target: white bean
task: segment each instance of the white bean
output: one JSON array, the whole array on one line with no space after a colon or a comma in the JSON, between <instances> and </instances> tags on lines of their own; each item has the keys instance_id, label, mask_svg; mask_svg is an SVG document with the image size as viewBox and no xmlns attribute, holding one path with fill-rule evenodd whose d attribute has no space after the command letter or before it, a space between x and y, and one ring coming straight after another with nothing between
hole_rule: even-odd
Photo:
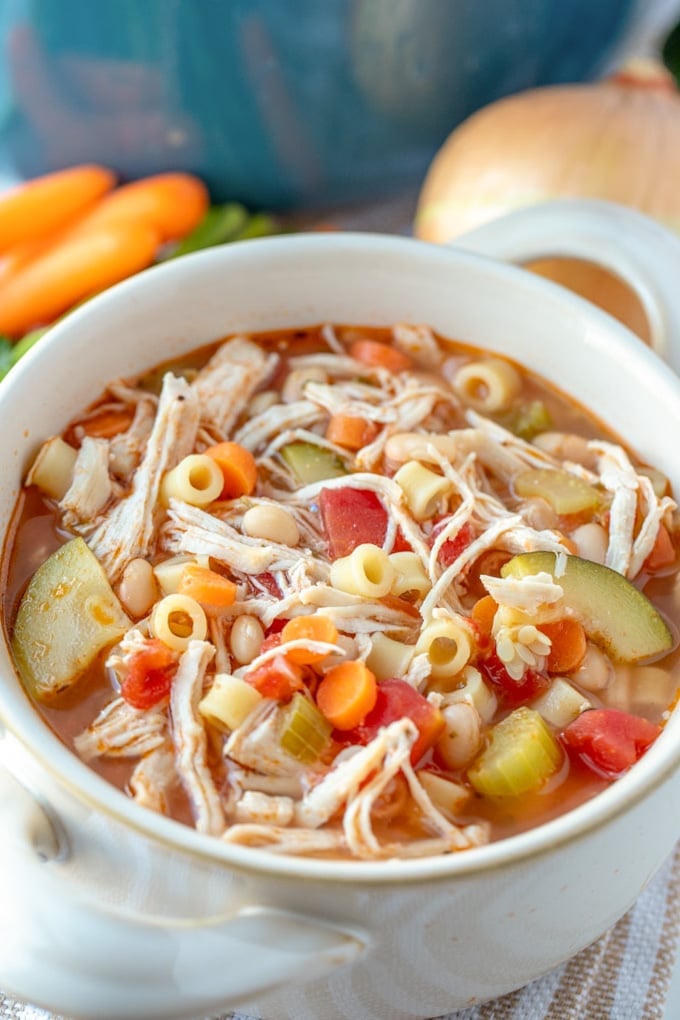
<instances>
[{"instance_id":1,"label":"white bean","mask_svg":"<svg viewBox=\"0 0 680 1020\"><path fill-rule=\"evenodd\" d=\"M242 531L250 537L259 538L280 543L289 546L296 546L300 538L298 526L293 516L286 510L280 507L262 504L254 506L247 510L242 519Z\"/></svg>"},{"instance_id":2,"label":"white bean","mask_svg":"<svg viewBox=\"0 0 680 1020\"><path fill-rule=\"evenodd\" d=\"M158 587L151 564L143 558L135 558L130 560L124 569L118 590L118 596L122 604L131 617L135 619L140 619L146 616L157 599L159 592Z\"/></svg>"},{"instance_id":3,"label":"white bean","mask_svg":"<svg viewBox=\"0 0 680 1020\"><path fill-rule=\"evenodd\" d=\"M590 522L580 526L573 531L570 536L576 547L577 554L581 557L604 565L608 546L608 535L606 530L599 524L595 522Z\"/></svg>"},{"instance_id":4,"label":"white bean","mask_svg":"<svg viewBox=\"0 0 680 1020\"><path fill-rule=\"evenodd\" d=\"M243 615L236 618L232 626L230 636L230 646L233 656L240 665L247 665L259 654L264 638L264 630L259 620L255 616Z\"/></svg>"},{"instance_id":5,"label":"white bean","mask_svg":"<svg viewBox=\"0 0 680 1020\"><path fill-rule=\"evenodd\" d=\"M589 447L587 439L576 434L552 431L539 434L534 439L532 443L559 460L578 463L588 468L595 468L598 456Z\"/></svg>"},{"instance_id":6,"label":"white bean","mask_svg":"<svg viewBox=\"0 0 680 1020\"><path fill-rule=\"evenodd\" d=\"M613 667L607 656L595 645L588 642L584 658L577 670L570 674L571 680L581 688L592 692L601 691L607 688L611 682L614 675Z\"/></svg>"},{"instance_id":7,"label":"white bean","mask_svg":"<svg viewBox=\"0 0 680 1020\"><path fill-rule=\"evenodd\" d=\"M481 746L481 732L480 717L474 706L466 702L459 702L446 706L442 712L445 723L445 729L437 744L437 751L444 764L450 768L455 769L464 767L474 758Z\"/></svg>"}]
</instances>

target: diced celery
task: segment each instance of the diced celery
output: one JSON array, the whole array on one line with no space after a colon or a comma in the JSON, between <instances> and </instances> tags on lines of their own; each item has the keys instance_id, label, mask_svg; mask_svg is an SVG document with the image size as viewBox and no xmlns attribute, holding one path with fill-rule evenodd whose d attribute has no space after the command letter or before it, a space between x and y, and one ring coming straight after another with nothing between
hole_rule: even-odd
<instances>
[{"instance_id":1,"label":"diced celery","mask_svg":"<svg viewBox=\"0 0 680 1020\"><path fill-rule=\"evenodd\" d=\"M560 469L540 469L529 469L519 474L513 481L515 493L522 498L540 497L546 500L558 514L572 514L596 509L602 501L602 495L596 488L576 475Z\"/></svg>"},{"instance_id":2,"label":"diced celery","mask_svg":"<svg viewBox=\"0 0 680 1020\"><path fill-rule=\"evenodd\" d=\"M674 643L673 637L663 618L646 596L621 574L603 565L572 555L567 555L564 573L554 579L562 588L566 605L570 607L583 625L589 637L603 648L615 660L632 663L650 659L670 650ZM555 553L538 551L516 555L501 568L501 576L521 578L543 572L555 575Z\"/></svg>"},{"instance_id":3,"label":"diced celery","mask_svg":"<svg viewBox=\"0 0 680 1020\"><path fill-rule=\"evenodd\" d=\"M305 485L326 479L348 474L340 458L333 452L323 447L305 442L294 442L281 448L280 452L283 458L296 476L301 485Z\"/></svg>"},{"instance_id":4,"label":"diced celery","mask_svg":"<svg viewBox=\"0 0 680 1020\"><path fill-rule=\"evenodd\" d=\"M288 706L284 709L280 737L280 744L283 749L300 761L306 764L315 762L328 743L333 728L312 701L300 692L296 692Z\"/></svg>"},{"instance_id":5,"label":"diced celery","mask_svg":"<svg viewBox=\"0 0 680 1020\"><path fill-rule=\"evenodd\" d=\"M553 426L553 421L545 404L540 400L533 400L521 404L498 418L501 424L516 435L526 440L530 440L540 433L550 430Z\"/></svg>"},{"instance_id":6,"label":"diced celery","mask_svg":"<svg viewBox=\"0 0 680 1020\"><path fill-rule=\"evenodd\" d=\"M560 766L562 759L560 747L538 712L521 705L493 728L487 746L468 771L468 778L475 790L484 796L495 797L517 796L537 790Z\"/></svg>"},{"instance_id":7,"label":"diced celery","mask_svg":"<svg viewBox=\"0 0 680 1020\"><path fill-rule=\"evenodd\" d=\"M72 685L102 650L120 638L131 625L99 563L82 538L76 538L57 549L38 569L31 580L19 606L12 643L13 652L22 678L29 692L41 701L47 701Z\"/></svg>"}]
</instances>

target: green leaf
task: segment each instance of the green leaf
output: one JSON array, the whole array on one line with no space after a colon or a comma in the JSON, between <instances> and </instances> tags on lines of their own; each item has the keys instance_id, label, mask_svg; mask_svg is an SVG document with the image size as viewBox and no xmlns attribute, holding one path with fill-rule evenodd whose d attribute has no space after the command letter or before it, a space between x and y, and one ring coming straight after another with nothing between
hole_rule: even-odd
<instances>
[{"instance_id":1,"label":"green leaf","mask_svg":"<svg viewBox=\"0 0 680 1020\"><path fill-rule=\"evenodd\" d=\"M11 358L11 365L14 365L47 331L48 327L41 327L30 332L22 337L13 347Z\"/></svg>"},{"instance_id":2,"label":"green leaf","mask_svg":"<svg viewBox=\"0 0 680 1020\"><path fill-rule=\"evenodd\" d=\"M266 236L279 233L281 229L277 220L269 214L264 212L259 212L251 215L243 228L233 240L243 240L251 238Z\"/></svg>"},{"instance_id":3,"label":"green leaf","mask_svg":"<svg viewBox=\"0 0 680 1020\"><path fill-rule=\"evenodd\" d=\"M3 336L0 336L0 379L4 378L14 362L12 361L13 345L9 339Z\"/></svg>"},{"instance_id":4,"label":"green leaf","mask_svg":"<svg viewBox=\"0 0 680 1020\"><path fill-rule=\"evenodd\" d=\"M203 219L194 230L178 244L168 258L172 258L234 240L246 226L249 218L247 210L239 203L231 202L223 205L213 206L209 209Z\"/></svg>"}]
</instances>

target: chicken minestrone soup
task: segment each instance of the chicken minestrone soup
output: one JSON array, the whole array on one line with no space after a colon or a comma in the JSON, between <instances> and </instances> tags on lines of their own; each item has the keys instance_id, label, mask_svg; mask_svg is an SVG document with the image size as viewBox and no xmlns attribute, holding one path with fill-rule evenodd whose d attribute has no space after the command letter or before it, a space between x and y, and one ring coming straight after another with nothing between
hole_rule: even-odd
<instances>
[{"instance_id":1,"label":"chicken minestrone soup","mask_svg":"<svg viewBox=\"0 0 680 1020\"><path fill-rule=\"evenodd\" d=\"M665 477L636 458L579 406L505 359L440 339L424 326L400 324L388 329L329 326L230 338L138 378L113 381L100 399L42 445L26 477L6 555L6 626L24 687L49 726L78 756L140 804L227 842L268 848L273 852L373 859L441 854L485 844L544 822L592 797L630 769L659 736L678 689L676 506Z\"/></svg>"}]
</instances>

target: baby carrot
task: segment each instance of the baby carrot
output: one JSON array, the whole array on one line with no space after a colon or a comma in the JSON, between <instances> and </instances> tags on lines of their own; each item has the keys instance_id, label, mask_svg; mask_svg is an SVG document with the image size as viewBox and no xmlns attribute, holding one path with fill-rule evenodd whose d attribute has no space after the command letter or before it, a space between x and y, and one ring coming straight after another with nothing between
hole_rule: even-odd
<instances>
[{"instance_id":1,"label":"baby carrot","mask_svg":"<svg viewBox=\"0 0 680 1020\"><path fill-rule=\"evenodd\" d=\"M257 482L257 466L252 454L245 448L234 442L225 441L208 448L204 452L216 461L222 472L224 480L224 486L221 496L224 500L252 494Z\"/></svg>"},{"instance_id":2,"label":"baby carrot","mask_svg":"<svg viewBox=\"0 0 680 1020\"><path fill-rule=\"evenodd\" d=\"M367 339L362 339L354 342L349 349L350 356L368 366L384 368L393 373L398 373L410 369L412 365L411 358L387 344L378 341Z\"/></svg>"},{"instance_id":3,"label":"baby carrot","mask_svg":"<svg viewBox=\"0 0 680 1020\"><path fill-rule=\"evenodd\" d=\"M58 171L22 183L0 195L0 251L4 251L15 245L47 235L72 223L115 185L115 174L102 166L86 164Z\"/></svg>"},{"instance_id":4,"label":"baby carrot","mask_svg":"<svg viewBox=\"0 0 680 1020\"><path fill-rule=\"evenodd\" d=\"M315 614L306 616L295 617L286 623L281 633L281 639L282 643L299 640L317 641L333 644L337 641L338 635L336 627L328 617L321 614ZM290 661L300 665L316 663L325 658L325 653L315 652L310 649L300 648L287 651L286 656Z\"/></svg>"},{"instance_id":5,"label":"baby carrot","mask_svg":"<svg viewBox=\"0 0 680 1020\"><path fill-rule=\"evenodd\" d=\"M375 438L378 432L378 428L376 424L361 417L356 417L337 413L331 416L326 431L326 439L349 450L358 450L367 445Z\"/></svg>"},{"instance_id":6,"label":"baby carrot","mask_svg":"<svg viewBox=\"0 0 680 1020\"><path fill-rule=\"evenodd\" d=\"M158 243L158 235L153 229L141 223L111 223L83 237L68 236L16 272L0 280L0 332L18 336L32 327L50 322L79 301L147 267L153 262Z\"/></svg>"},{"instance_id":7,"label":"baby carrot","mask_svg":"<svg viewBox=\"0 0 680 1020\"><path fill-rule=\"evenodd\" d=\"M341 663L333 667L326 673L318 687L316 698L318 707L329 722L339 730L349 730L361 724L367 715L375 706L377 698L377 683L374 675L360 659Z\"/></svg>"},{"instance_id":8,"label":"baby carrot","mask_svg":"<svg viewBox=\"0 0 680 1020\"><path fill-rule=\"evenodd\" d=\"M539 625L538 629L551 639L551 648L547 660L547 668L550 673L569 673L578 667L585 655L587 642L585 631L581 623L573 618L566 617L560 620Z\"/></svg>"},{"instance_id":9,"label":"baby carrot","mask_svg":"<svg viewBox=\"0 0 680 1020\"><path fill-rule=\"evenodd\" d=\"M180 239L192 231L203 218L209 207L209 196L207 188L199 178L187 173L174 172L151 176L120 186L97 203L75 227L77 234L86 233L101 226L124 221L144 223L156 230L162 242Z\"/></svg>"},{"instance_id":10,"label":"baby carrot","mask_svg":"<svg viewBox=\"0 0 680 1020\"><path fill-rule=\"evenodd\" d=\"M49 250L63 235L65 231L56 231L50 235L33 238L22 242L11 247L0 255L0 282L15 274L36 258Z\"/></svg>"},{"instance_id":11,"label":"baby carrot","mask_svg":"<svg viewBox=\"0 0 680 1020\"><path fill-rule=\"evenodd\" d=\"M179 593L187 595L193 598L209 611L216 611L233 605L237 591L236 585L229 579L208 568L193 564L187 564L182 571L178 587Z\"/></svg>"}]
</instances>

